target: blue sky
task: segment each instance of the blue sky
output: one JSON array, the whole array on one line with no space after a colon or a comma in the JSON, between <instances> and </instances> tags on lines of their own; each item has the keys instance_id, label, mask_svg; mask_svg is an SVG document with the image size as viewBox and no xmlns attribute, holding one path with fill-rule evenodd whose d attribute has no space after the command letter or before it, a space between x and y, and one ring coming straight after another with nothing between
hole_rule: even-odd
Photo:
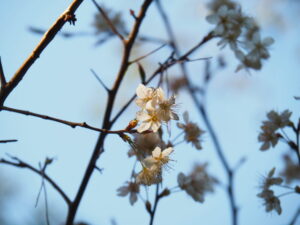
<instances>
[{"instance_id":1,"label":"blue sky","mask_svg":"<svg viewBox=\"0 0 300 225\"><path fill-rule=\"evenodd\" d=\"M275 214L266 214L260 201L256 196L260 179L264 175L273 167L282 168L281 156L287 149L283 145L264 153L260 152L257 138L261 121L265 119L265 113L273 109L280 111L288 109L294 112L292 118L294 122L299 116L300 102L294 101L293 96L300 96L299 56L299 25L292 20L296 14L288 2L279 12L285 20L286 24L283 28L263 19L256 2L241 1L244 11L262 20L264 36L274 36L275 42L271 49L271 58L265 62L262 71L249 73L244 72L234 73L237 61L228 49L220 51L213 41L195 54L194 58L211 56L214 64L218 55L222 54L228 63L226 70L218 72L209 87L207 98L207 109L230 164L235 165L241 157L246 156L247 160L236 176L236 187L237 202L240 207L240 224L266 224L279 225L287 223L297 207L297 196L288 196L282 199L283 214L279 216ZM7 99L5 105L73 121L84 122L100 127L106 99L106 94L89 71L92 67L109 87L112 83L119 66L122 49L117 39L113 39L105 45L95 48L96 36L81 37L66 39L58 35L30 69L20 84ZM6 112L0 112L0 139L17 138L19 142L0 146L0 154L10 153L36 166L48 156L56 158L55 162L48 168L48 172L72 198L76 193L97 138L98 133L80 128L73 129L56 123ZM129 177L134 161L127 158L127 151L129 147L116 136L109 136L106 141L106 150L98 162L99 167L104 168L103 174L94 173L81 203L77 218L95 224L109 224L114 217L118 224L147 224L149 219L141 200L131 208L127 198L116 197L116 191ZM29 25L47 29L72 1L2 0L0 4L0 28L1 32L0 53L6 77L10 78L40 40L40 36L28 32ZM196 203L182 191L160 201L155 221L157 225L170 224L220 224L220 217L225 224L230 224L228 201L223 188L217 186L215 194L208 195L204 204ZM212 28L205 20L206 12L201 1L191 0L184 1L174 0L172 5L166 5L182 52L191 47ZM14 198L7 210L18 225L30 217L29 212L33 211L37 193L42 179L28 171L1 165L1 172L13 182L17 192ZM188 173L195 162L209 162L209 171L221 180L225 180L225 176L208 134L205 134L202 151L198 152L189 145L181 145L175 148L173 169L165 175L165 184L171 187L176 185L176 175L181 171ZM91 1L85 1L76 14L78 20L75 26L66 25L62 30L73 32L95 32L91 25L96 11ZM141 31L145 35L167 38L154 4L150 9ZM124 81L115 108L121 107L132 94L139 82L137 76L136 70L131 69ZM133 24L127 10L132 9L138 10L140 2L136 0L129 2L114 0L107 2L101 1L107 5L123 12L128 28ZM186 93L181 93L178 97L180 115L189 108L190 117L205 129L203 122L193 107L192 103ZM66 211L65 204L49 185L50 213L64 215ZM169 52L165 49L149 57L144 64L148 73L155 69L158 64ZM137 107L133 104L114 126L115 130L124 127L135 115ZM188 65L194 82L199 82L204 64L200 61ZM142 54L158 46L149 43L135 54ZM179 74L178 69L170 69L170 74Z\"/></svg>"}]
</instances>

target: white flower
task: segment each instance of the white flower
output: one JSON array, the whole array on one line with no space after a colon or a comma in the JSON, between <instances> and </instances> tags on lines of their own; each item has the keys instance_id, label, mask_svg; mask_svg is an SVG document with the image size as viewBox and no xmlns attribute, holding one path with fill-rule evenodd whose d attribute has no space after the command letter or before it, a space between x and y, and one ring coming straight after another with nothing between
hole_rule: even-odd
<instances>
[{"instance_id":1,"label":"white flower","mask_svg":"<svg viewBox=\"0 0 300 225\"><path fill-rule=\"evenodd\" d=\"M251 41L248 41L245 43L247 48L250 50L249 57L255 58L253 60L253 62L256 58L258 60L262 59L266 59L270 56L267 48L273 44L274 43L274 39L270 37L265 38L262 40L261 40L259 32L255 32L253 36Z\"/></svg>"},{"instance_id":2,"label":"white flower","mask_svg":"<svg viewBox=\"0 0 300 225\"><path fill-rule=\"evenodd\" d=\"M126 182L126 185L121 187L117 189L118 195L123 197L129 194L129 196L130 204L133 205L137 200L137 195L139 192L139 185L137 183L131 182Z\"/></svg>"},{"instance_id":3,"label":"white flower","mask_svg":"<svg viewBox=\"0 0 300 225\"><path fill-rule=\"evenodd\" d=\"M171 120L179 120L179 119L178 115L174 112L173 108L175 107L175 96L173 95L172 94L171 98L166 100L162 100L158 102L158 106L157 113L159 118L163 121L167 122Z\"/></svg>"},{"instance_id":4,"label":"white flower","mask_svg":"<svg viewBox=\"0 0 300 225\"><path fill-rule=\"evenodd\" d=\"M171 120L178 120L178 115L174 112L175 102L175 96L173 96L169 99L165 99L163 90L160 88L155 89L153 88L148 88L141 84L137 88L136 94L137 93L138 98L135 103L143 109L136 114L136 119L142 123L138 129L137 129L139 133L143 132L147 130L151 130L156 133L160 127L162 122L168 122Z\"/></svg>"},{"instance_id":5,"label":"white flower","mask_svg":"<svg viewBox=\"0 0 300 225\"><path fill-rule=\"evenodd\" d=\"M139 84L139 85L136 90L136 92L138 99L136 99L136 104L143 109L145 109L147 104L148 103L153 99L155 90L154 88L149 88L143 85L144 84Z\"/></svg>"},{"instance_id":6,"label":"white flower","mask_svg":"<svg viewBox=\"0 0 300 225\"><path fill-rule=\"evenodd\" d=\"M157 132L161 125L161 121L158 115L156 110L147 110L147 112L143 111L138 112L136 117L141 123L140 127L136 130L140 133L141 133L147 130L152 130L153 132Z\"/></svg>"},{"instance_id":7,"label":"white flower","mask_svg":"<svg viewBox=\"0 0 300 225\"><path fill-rule=\"evenodd\" d=\"M193 123L189 121L189 116L187 111L185 112L184 112L183 116L185 124L181 123L177 123L178 128L183 129L185 133L185 139L187 143L191 142L198 150L202 149L202 147L200 141L201 141L200 138L202 134L203 136L204 131L200 129L196 123Z\"/></svg>"},{"instance_id":8,"label":"white flower","mask_svg":"<svg viewBox=\"0 0 300 225\"><path fill-rule=\"evenodd\" d=\"M139 184L141 184L149 186L153 184L156 184L161 182L162 180L162 173L161 168L154 164L150 167L143 166L143 167L142 171L138 174L136 178L136 182Z\"/></svg>"},{"instance_id":9,"label":"white flower","mask_svg":"<svg viewBox=\"0 0 300 225\"><path fill-rule=\"evenodd\" d=\"M213 14L206 17L207 21L212 24L216 24L217 25L215 29L214 28L214 33L217 35L223 36L227 31L237 26L234 25L237 25L236 18L240 15L240 11L237 9L229 9L226 5L222 5L218 10L216 14Z\"/></svg>"},{"instance_id":10,"label":"white flower","mask_svg":"<svg viewBox=\"0 0 300 225\"><path fill-rule=\"evenodd\" d=\"M171 147L169 147L162 151L160 147L156 147L152 152L152 156L150 156L144 159L144 162L147 167L151 167L152 165L156 165L159 167L160 167L168 163L170 159L169 156L173 151L173 148Z\"/></svg>"}]
</instances>

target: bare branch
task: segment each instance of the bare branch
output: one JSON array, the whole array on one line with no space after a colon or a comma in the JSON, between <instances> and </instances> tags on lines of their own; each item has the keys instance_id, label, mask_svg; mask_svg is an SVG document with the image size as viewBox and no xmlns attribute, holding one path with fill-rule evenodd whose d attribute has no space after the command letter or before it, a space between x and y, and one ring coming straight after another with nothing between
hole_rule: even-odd
<instances>
[{"instance_id":1,"label":"bare branch","mask_svg":"<svg viewBox=\"0 0 300 225\"><path fill-rule=\"evenodd\" d=\"M135 23L128 37L128 40L124 41L124 46L123 55L120 68L113 86L110 93L109 93L105 112L103 120L102 129L110 129L112 125L110 119L116 97L122 81L126 73L129 66L129 59L134 42L136 41L139 30L147 11L153 0L144 0L140 10L136 18ZM95 168L96 163L102 151L104 143L106 137L106 133L101 133L98 138L97 142L90 160L83 178L75 198L73 203L69 210L66 225L72 225L80 202L85 191L89 181Z\"/></svg>"},{"instance_id":2,"label":"bare branch","mask_svg":"<svg viewBox=\"0 0 300 225\"><path fill-rule=\"evenodd\" d=\"M107 91L109 94L110 90L104 83L101 79L96 73L93 69L90 69L90 70L95 77L106 91Z\"/></svg>"},{"instance_id":3,"label":"bare branch","mask_svg":"<svg viewBox=\"0 0 300 225\"><path fill-rule=\"evenodd\" d=\"M0 92L0 106L4 106L3 105L5 101L8 96L19 83L23 78L28 70L34 63L39 57L40 55L43 51L54 38L58 32L59 32L66 22L70 22L71 24L75 24L76 19L74 14L77 9L84 0L74 0L70 6L63 12L49 29L44 35L39 43L30 55L24 62L11 79L6 85L5 91Z\"/></svg>"},{"instance_id":4,"label":"bare branch","mask_svg":"<svg viewBox=\"0 0 300 225\"><path fill-rule=\"evenodd\" d=\"M45 115L40 114L31 112L29 111L12 108L4 106L0 109L1 110L3 110L21 114L28 116L32 116L43 119L53 121L69 126L73 128L80 127L92 130L99 132L111 134L115 134L132 133L136 133L137 131L133 129L131 130L121 129L123 130L114 130L114 131L106 129L102 129L88 125L86 122L82 122L80 123L68 121ZM15 140L10 140L13 141Z\"/></svg>"},{"instance_id":5,"label":"bare branch","mask_svg":"<svg viewBox=\"0 0 300 225\"><path fill-rule=\"evenodd\" d=\"M9 161L5 159L1 158L0 161L0 163L9 165L14 166L20 168L26 168L34 172L42 177L49 182L52 186L62 197L69 206L71 205L71 201L62 189L46 174L38 169L37 169L25 162L16 157L12 157L11 155L11 159L14 161Z\"/></svg>"},{"instance_id":6,"label":"bare branch","mask_svg":"<svg viewBox=\"0 0 300 225\"><path fill-rule=\"evenodd\" d=\"M119 32L108 16L106 13L101 7L95 0L92 0L92 1L105 20L106 22L109 26L114 34L118 36L122 41L123 42L124 42L124 38Z\"/></svg>"},{"instance_id":7,"label":"bare branch","mask_svg":"<svg viewBox=\"0 0 300 225\"><path fill-rule=\"evenodd\" d=\"M222 149L218 138L215 131L212 126L210 121L207 115L206 110L204 106L197 97L187 71L185 63L180 63L180 67L187 84L187 88L190 95L192 99L195 104L197 109L202 117L210 135L211 135L212 140L219 158L226 172L228 180L227 194L230 202L230 208L232 216L232 225L238 225L238 209L236 203L234 192L234 187L233 183L234 179L234 171L231 169ZM165 11L164 10L159 0L155 0L156 4L159 13L160 13L161 17L169 37L171 44L172 45L176 56L179 57L180 53L178 48L173 30L170 22ZM203 39L200 43L201 45L214 37L212 33L211 33Z\"/></svg>"},{"instance_id":8,"label":"bare branch","mask_svg":"<svg viewBox=\"0 0 300 225\"><path fill-rule=\"evenodd\" d=\"M130 64L135 63L147 57L161 49L167 45L165 44L163 44L163 45L153 50L145 55L142 56L137 58L138 59L132 60L130 63L129 61Z\"/></svg>"},{"instance_id":9,"label":"bare branch","mask_svg":"<svg viewBox=\"0 0 300 225\"><path fill-rule=\"evenodd\" d=\"M8 140L0 140L0 143L5 143L15 142L19 141L15 139L10 139Z\"/></svg>"}]
</instances>

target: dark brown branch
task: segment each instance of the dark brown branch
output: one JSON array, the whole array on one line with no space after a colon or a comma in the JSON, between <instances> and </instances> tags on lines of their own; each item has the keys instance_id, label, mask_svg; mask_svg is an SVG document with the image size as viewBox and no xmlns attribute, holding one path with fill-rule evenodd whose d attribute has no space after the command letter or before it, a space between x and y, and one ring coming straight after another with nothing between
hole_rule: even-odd
<instances>
[{"instance_id":1,"label":"dark brown branch","mask_svg":"<svg viewBox=\"0 0 300 225\"><path fill-rule=\"evenodd\" d=\"M8 140L0 140L0 143L5 143L15 142L19 141L15 139L10 139Z\"/></svg>"},{"instance_id":2,"label":"dark brown branch","mask_svg":"<svg viewBox=\"0 0 300 225\"><path fill-rule=\"evenodd\" d=\"M104 117L102 125L102 128L109 130L113 124L110 121L111 114L113 109L114 102L122 81L126 73L129 66L129 59L133 45L136 40L141 24L144 18L149 7L153 0L144 0L132 30L129 35L128 40L124 40L124 48L123 55L120 68L117 77L113 86L108 96ZM101 133L96 144L92 155L79 188L74 200L69 209L67 218L66 225L72 225L80 202L82 198L92 174L95 168L97 160L103 151L103 147L106 133Z\"/></svg>"},{"instance_id":3,"label":"dark brown branch","mask_svg":"<svg viewBox=\"0 0 300 225\"><path fill-rule=\"evenodd\" d=\"M44 172L37 169L25 162L15 157L10 157L15 161L9 161L5 159L0 159L0 163L1 163L13 166L20 168L26 168L34 172L39 175L50 183L54 189L58 192L68 205L69 205L70 207L71 201L62 189L46 174Z\"/></svg>"},{"instance_id":4,"label":"dark brown branch","mask_svg":"<svg viewBox=\"0 0 300 225\"><path fill-rule=\"evenodd\" d=\"M103 10L99 4L94 0L92 0L92 1L104 19L111 29L114 34L117 35L124 43L124 37L119 32L108 16L105 11L106 10Z\"/></svg>"},{"instance_id":5,"label":"dark brown branch","mask_svg":"<svg viewBox=\"0 0 300 225\"><path fill-rule=\"evenodd\" d=\"M40 55L43 51L54 38L58 32L59 32L66 22L74 23L76 19L74 14L77 9L83 1L84 0L74 0L70 6L63 12L49 29L44 35L39 43L30 55L24 62L11 79L8 83L4 86L3 91L0 92L0 106L4 106L3 105L5 101L8 96L19 83L22 80L26 73L29 69L39 57Z\"/></svg>"},{"instance_id":6,"label":"dark brown branch","mask_svg":"<svg viewBox=\"0 0 300 225\"><path fill-rule=\"evenodd\" d=\"M71 127L73 128L80 127L92 130L99 132L111 134L115 134L132 133L136 133L137 131L133 129L134 130L128 130L124 129L120 130L114 130L114 131L106 129L102 129L88 125L86 122L80 122L82 123L68 121L41 114L35 113L28 111L2 106L4 107L0 108L0 111L3 110L16 113L22 114L28 116L32 116L46 120L54 121ZM17 140L10 140L10 142L15 141Z\"/></svg>"},{"instance_id":7,"label":"dark brown branch","mask_svg":"<svg viewBox=\"0 0 300 225\"><path fill-rule=\"evenodd\" d=\"M227 174L228 179L228 183L227 192L229 198L232 215L232 225L238 225L237 214L237 208L234 195L233 186L233 175L234 175L232 170L229 166L228 162L225 157L219 141L207 115L204 105L201 103L197 97L192 84L189 78L185 63L181 63L180 65L183 75L186 80L187 84L187 88L192 99L204 121L209 133L210 133L214 145L221 162ZM171 41L171 45L173 46L176 56L179 56L180 54L172 27L168 18L160 2L160 0L156 0L156 5L161 16L169 37ZM209 39L213 38L212 33Z\"/></svg>"}]
</instances>

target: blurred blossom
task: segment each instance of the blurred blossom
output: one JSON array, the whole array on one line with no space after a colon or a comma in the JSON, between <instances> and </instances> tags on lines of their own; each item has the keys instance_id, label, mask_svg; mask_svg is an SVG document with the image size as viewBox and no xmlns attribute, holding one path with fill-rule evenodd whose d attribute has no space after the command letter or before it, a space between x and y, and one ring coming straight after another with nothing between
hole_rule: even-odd
<instances>
[{"instance_id":1,"label":"blurred blossom","mask_svg":"<svg viewBox=\"0 0 300 225\"><path fill-rule=\"evenodd\" d=\"M275 196L273 191L271 190L264 190L256 196L263 199L264 201L265 208L266 212L272 212L270 211L275 210L278 214L279 215L281 214L282 210L280 203L280 202L279 198Z\"/></svg>"},{"instance_id":2,"label":"blurred blossom","mask_svg":"<svg viewBox=\"0 0 300 225\"><path fill-rule=\"evenodd\" d=\"M138 159L141 159L151 155L154 148L155 149L157 147L165 148L166 144L162 141L158 133L157 132L155 133L151 132L153 133L143 134L134 134L134 138L133 142L134 142L135 149L131 148L128 153L129 158L130 157L134 155L136 155Z\"/></svg>"},{"instance_id":3,"label":"blurred blossom","mask_svg":"<svg viewBox=\"0 0 300 225\"><path fill-rule=\"evenodd\" d=\"M117 189L118 195L123 197L128 195L129 193L129 200L131 205L133 205L137 200L138 199L137 196L139 192L139 184L138 184L134 182L125 182L127 183L123 186Z\"/></svg>"},{"instance_id":4,"label":"blurred blossom","mask_svg":"<svg viewBox=\"0 0 300 225\"><path fill-rule=\"evenodd\" d=\"M116 12L111 9L102 6L102 8L106 13L112 23L120 33L124 32L125 28L125 23L122 18L122 14L120 12ZM108 33L112 33L110 26L107 23L100 12L98 12L95 16L93 24L96 30L96 34Z\"/></svg>"},{"instance_id":5,"label":"blurred blossom","mask_svg":"<svg viewBox=\"0 0 300 225\"><path fill-rule=\"evenodd\" d=\"M206 170L207 166L207 163L203 164L200 164L195 166L192 172L188 175L182 174L184 173L179 173L177 179L179 187L183 190L189 195L196 201L203 203L205 199L204 198L206 194L206 193L215 191L214 190L214 185L218 183L218 180L212 176L208 174Z\"/></svg>"},{"instance_id":6,"label":"blurred blossom","mask_svg":"<svg viewBox=\"0 0 300 225\"><path fill-rule=\"evenodd\" d=\"M191 144L199 150L202 149L201 142L201 137L205 132L199 128L197 124L189 121L189 115L187 111L183 113L184 122L186 123L177 123L178 128L183 129L185 136L184 138L187 143L193 143Z\"/></svg>"},{"instance_id":7,"label":"blurred blossom","mask_svg":"<svg viewBox=\"0 0 300 225\"><path fill-rule=\"evenodd\" d=\"M213 34L221 39L218 43L223 49L227 44L235 54L236 58L242 63L237 67L236 71L245 68L249 68L257 70L261 69L262 63L262 59L266 59L270 57L268 50L269 46L275 41L270 37L262 39L260 37L260 31L258 26L253 18L245 15L242 11L240 5L232 1L225 1L215 0L208 5L211 10L211 14L206 17L207 21L216 26L213 30Z\"/></svg>"},{"instance_id":8,"label":"blurred blossom","mask_svg":"<svg viewBox=\"0 0 300 225\"><path fill-rule=\"evenodd\" d=\"M284 162L284 166L285 166L283 170L282 170L280 174L285 178L285 182L288 184L292 183L294 181L300 181L300 167L298 163L293 160L292 159L290 155L286 154L283 156Z\"/></svg>"}]
</instances>

